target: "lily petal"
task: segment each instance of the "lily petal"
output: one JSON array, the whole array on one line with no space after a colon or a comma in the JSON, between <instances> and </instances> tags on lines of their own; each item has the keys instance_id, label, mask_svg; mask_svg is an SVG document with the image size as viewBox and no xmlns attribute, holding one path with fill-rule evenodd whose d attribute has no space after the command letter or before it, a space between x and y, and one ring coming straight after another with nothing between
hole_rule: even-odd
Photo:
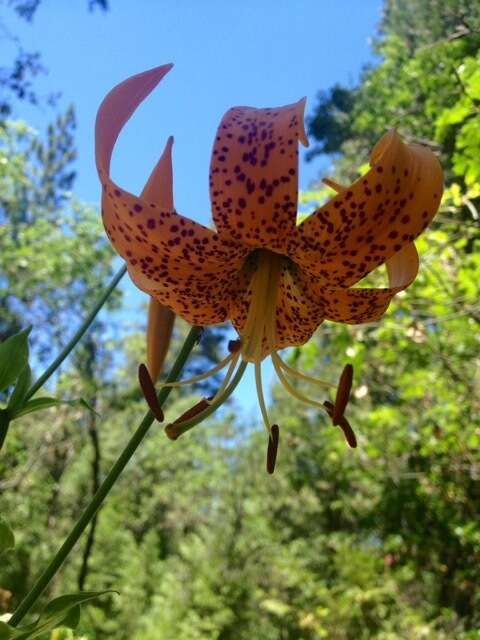
<instances>
[{"instance_id":1,"label":"lily petal","mask_svg":"<svg viewBox=\"0 0 480 640\"><path fill-rule=\"evenodd\" d=\"M155 383L162 369L170 344L175 318L175 314L167 307L159 303L156 299L151 297L149 304L147 328L147 368L151 378Z\"/></svg>"},{"instance_id":2,"label":"lily petal","mask_svg":"<svg viewBox=\"0 0 480 640\"><path fill-rule=\"evenodd\" d=\"M150 297L147 327L147 368L153 382L156 381L162 369L168 350L171 339L175 318L175 314L167 307L161 304L154 298ZM174 208L173 199L173 182L172 153L173 137L170 137L160 159L151 174L142 192L142 198L151 202L156 202L161 207L170 210Z\"/></svg>"},{"instance_id":3,"label":"lily petal","mask_svg":"<svg viewBox=\"0 0 480 640\"><path fill-rule=\"evenodd\" d=\"M282 252L286 240L295 230L296 222L298 187L298 140L307 145L304 127L304 116L305 98L296 103L279 108L259 109L244 107L236 107L227 112L220 123L213 148L210 172L210 190L214 222L221 236L230 238L251 248L268 248Z\"/></svg>"},{"instance_id":4,"label":"lily petal","mask_svg":"<svg viewBox=\"0 0 480 640\"><path fill-rule=\"evenodd\" d=\"M316 300L304 286L303 280L299 278L298 269L293 265L286 263L283 268L278 283L278 289L269 293L275 297L275 304L269 305L271 309L275 309L275 345L268 345L268 338L264 329L263 344L263 352L266 356L273 348L278 349L306 343L324 319L325 313L322 301ZM236 278L236 285L231 291L230 319L235 328L241 336L247 320L249 310L252 303L252 292L251 285L253 269L250 264L246 264ZM263 321L268 322L269 318L265 317Z\"/></svg>"},{"instance_id":5,"label":"lily petal","mask_svg":"<svg viewBox=\"0 0 480 640\"><path fill-rule=\"evenodd\" d=\"M171 274L161 272L157 275L155 270L151 276L135 271L130 272L131 279L137 287L147 293L160 303L172 310L192 325L202 326L224 322L228 319L231 300L230 292L232 280L235 276L235 270L221 278L216 272L196 273L175 273ZM157 267L153 265L153 270Z\"/></svg>"},{"instance_id":6,"label":"lily petal","mask_svg":"<svg viewBox=\"0 0 480 640\"><path fill-rule=\"evenodd\" d=\"M130 276L139 287L182 316L219 322L226 318L225 301L222 297L226 284L241 265L248 250L241 247L232 240L223 240L213 231L175 212L171 194L168 190L171 139L167 143L167 147L147 183L141 198L117 187L109 175L110 162L115 142L123 126L135 109L170 69L170 64L131 77L117 86L107 95L100 107L96 123L96 156L98 172L103 186L102 203L102 215L107 234L117 251L127 262ZM217 282L201 300L191 300L188 290L199 291L207 277ZM197 283L196 272L202 273L202 282Z\"/></svg>"},{"instance_id":7,"label":"lily petal","mask_svg":"<svg viewBox=\"0 0 480 640\"><path fill-rule=\"evenodd\" d=\"M173 177L172 158L173 136L169 136L165 148L157 164L153 170L142 192L141 197L148 202L152 202L162 209L167 210L174 210L173 191Z\"/></svg>"},{"instance_id":8,"label":"lily petal","mask_svg":"<svg viewBox=\"0 0 480 640\"><path fill-rule=\"evenodd\" d=\"M443 176L438 160L430 150L422 146L404 144L395 131L390 131L377 144L372 151L370 163L373 169L316 211L297 228L297 238L293 239L289 254L303 269L331 284L343 287L352 285L414 240L427 226L438 210L443 188Z\"/></svg>"},{"instance_id":9,"label":"lily petal","mask_svg":"<svg viewBox=\"0 0 480 640\"><path fill-rule=\"evenodd\" d=\"M359 324L378 320L386 311L392 298L400 291L408 287L416 277L419 265L418 255L414 243L410 243L386 262L390 286L383 288L346 288L326 286L310 277L305 276L304 287L309 290L311 296L315 296L324 307L326 319L349 324Z\"/></svg>"}]
</instances>

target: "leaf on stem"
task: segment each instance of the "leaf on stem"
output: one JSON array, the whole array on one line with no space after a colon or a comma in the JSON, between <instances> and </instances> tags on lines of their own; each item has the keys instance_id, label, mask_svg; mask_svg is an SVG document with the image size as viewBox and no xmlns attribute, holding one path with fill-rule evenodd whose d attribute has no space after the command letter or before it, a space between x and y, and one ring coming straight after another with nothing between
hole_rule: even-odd
<instances>
[{"instance_id":1,"label":"leaf on stem","mask_svg":"<svg viewBox=\"0 0 480 640\"><path fill-rule=\"evenodd\" d=\"M0 392L3 391L14 383L28 364L29 347L28 346L28 336L31 330L31 326L11 336L4 341L0 343Z\"/></svg>"},{"instance_id":2,"label":"leaf on stem","mask_svg":"<svg viewBox=\"0 0 480 640\"><path fill-rule=\"evenodd\" d=\"M0 640L30 640L43 637L57 627L62 626L74 629L78 624L80 617L80 605L84 604L98 597L107 593L116 593L111 590L82 592L71 594L67 594L54 599L46 605L36 622L22 627L13 627L5 623L0 623Z\"/></svg>"},{"instance_id":3,"label":"leaf on stem","mask_svg":"<svg viewBox=\"0 0 480 640\"><path fill-rule=\"evenodd\" d=\"M32 378L30 366L27 363L18 378L14 389L9 399L7 407L9 414L13 414L22 407L25 398L30 387Z\"/></svg>"},{"instance_id":4,"label":"leaf on stem","mask_svg":"<svg viewBox=\"0 0 480 640\"><path fill-rule=\"evenodd\" d=\"M13 412L12 419L16 419L22 416L56 406L62 405L79 406L85 408L98 416L98 413L83 399L67 400L63 400L51 397L42 397L33 399L28 402L16 412Z\"/></svg>"}]
</instances>

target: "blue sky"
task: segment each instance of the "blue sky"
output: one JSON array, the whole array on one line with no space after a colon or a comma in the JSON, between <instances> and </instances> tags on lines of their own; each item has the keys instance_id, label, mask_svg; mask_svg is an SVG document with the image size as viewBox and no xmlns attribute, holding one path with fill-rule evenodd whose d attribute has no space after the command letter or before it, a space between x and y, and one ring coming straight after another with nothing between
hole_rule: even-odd
<instances>
[{"instance_id":1,"label":"blue sky","mask_svg":"<svg viewBox=\"0 0 480 640\"><path fill-rule=\"evenodd\" d=\"M26 50L39 50L49 74L38 78L36 86L41 94L61 90L60 108L74 102L78 119L77 142L79 154L75 192L78 198L93 203L98 203L99 190L93 157L93 133L96 111L105 94L116 84L130 75L172 61L175 67L128 124L117 145L112 165L113 178L131 192L139 192L170 134L174 135L174 189L176 210L208 225L210 218L207 177L212 143L217 126L224 112L232 106L243 105L262 107L283 105L307 96L307 117L315 105L317 93L337 82L353 85L363 65L373 61L369 43L381 17L381 0L187 0L110 0L111 8L107 13L87 11L87 0L43 0L31 25L11 18L8 27L19 36ZM300 185L304 189L327 167L324 159L308 164L303 161L305 152L301 150ZM52 118L52 111L46 107L40 109L22 106L18 114L39 130ZM237 393L243 405L251 407L254 387L248 378ZM0 44L2 60L10 60L11 45L3 39ZM127 285L128 305L140 303L140 297Z\"/></svg>"}]
</instances>

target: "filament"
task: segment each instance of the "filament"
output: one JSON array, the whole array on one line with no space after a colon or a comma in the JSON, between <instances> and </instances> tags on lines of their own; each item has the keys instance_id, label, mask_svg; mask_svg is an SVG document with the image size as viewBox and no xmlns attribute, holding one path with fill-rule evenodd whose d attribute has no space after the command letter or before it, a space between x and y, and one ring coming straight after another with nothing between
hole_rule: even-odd
<instances>
[{"instance_id":1,"label":"filament","mask_svg":"<svg viewBox=\"0 0 480 640\"><path fill-rule=\"evenodd\" d=\"M234 353L231 361L226 375L221 385L214 396L208 400L208 404L214 404L222 394L229 383L233 375L241 353Z\"/></svg>"},{"instance_id":2,"label":"filament","mask_svg":"<svg viewBox=\"0 0 480 640\"><path fill-rule=\"evenodd\" d=\"M300 401L304 403L315 407L320 408L325 411L325 408L322 403L309 398L294 388L284 375L281 368L273 357L272 360L275 370L280 381L284 386L289 393Z\"/></svg>"},{"instance_id":3,"label":"filament","mask_svg":"<svg viewBox=\"0 0 480 640\"><path fill-rule=\"evenodd\" d=\"M255 365L255 380L258 400L261 412L265 427L270 437L271 428L264 397L262 385L261 372L261 362L256 360Z\"/></svg>"},{"instance_id":4,"label":"filament","mask_svg":"<svg viewBox=\"0 0 480 640\"><path fill-rule=\"evenodd\" d=\"M305 374L290 366L281 358L278 352L274 351L271 355L272 359L277 359L278 365L284 369L286 373L294 377L316 385L325 388L330 388L334 389L338 388L334 384L314 378Z\"/></svg>"},{"instance_id":5,"label":"filament","mask_svg":"<svg viewBox=\"0 0 480 640\"><path fill-rule=\"evenodd\" d=\"M165 387L176 387L193 384L199 382L208 378L212 376L220 371L226 367L227 365L237 354L235 352L230 354L222 360L215 366L206 372L202 374L193 377L189 379L175 382L165 383L159 385L160 388Z\"/></svg>"}]
</instances>

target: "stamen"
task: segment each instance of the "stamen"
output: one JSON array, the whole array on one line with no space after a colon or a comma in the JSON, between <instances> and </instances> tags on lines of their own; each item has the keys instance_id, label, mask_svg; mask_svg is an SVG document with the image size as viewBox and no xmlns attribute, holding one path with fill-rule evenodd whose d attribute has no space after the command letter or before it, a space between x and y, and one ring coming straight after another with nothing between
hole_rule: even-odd
<instances>
[{"instance_id":1,"label":"stamen","mask_svg":"<svg viewBox=\"0 0 480 640\"><path fill-rule=\"evenodd\" d=\"M257 255L257 267L252 277L249 294L250 302L247 318L244 326L241 331L242 343L242 356L244 360L251 362L260 361L266 355L264 347L265 338L267 338L267 351L271 352L275 345L268 339L268 324L276 321L275 312L279 280L281 276L284 261L284 257L262 249Z\"/></svg>"},{"instance_id":2,"label":"stamen","mask_svg":"<svg viewBox=\"0 0 480 640\"><path fill-rule=\"evenodd\" d=\"M236 353L231 353L221 361L215 366L206 372L202 374L193 377L189 379L175 382L168 383L164 383L159 387L178 387L193 384L199 382L208 378L212 376L220 371L225 368L228 364L234 357Z\"/></svg>"},{"instance_id":3,"label":"stamen","mask_svg":"<svg viewBox=\"0 0 480 640\"><path fill-rule=\"evenodd\" d=\"M269 438L267 452L267 456L266 467L267 473L272 474L274 473L278 449L279 439L279 428L277 424L273 424L271 428L271 432Z\"/></svg>"},{"instance_id":4,"label":"stamen","mask_svg":"<svg viewBox=\"0 0 480 640\"><path fill-rule=\"evenodd\" d=\"M192 418L196 416L207 408L208 408L211 398L204 398L201 400L192 407L185 412L178 418L172 423L166 426L165 431L167 435L170 439L175 440L178 438L178 434L175 434L174 425L176 425Z\"/></svg>"},{"instance_id":5,"label":"stamen","mask_svg":"<svg viewBox=\"0 0 480 640\"><path fill-rule=\"evenodd\" d=\"M333 418L334 404L326 400L324 403L325 408L332 419L334 426L339 426L342 430L345 436L347 442L351 448L357 448L357 440L354 432L348 420L343 415L340 419L337 425L333 422Z\"/></svg>"},{"instance_id":6,"label":"stamen","mask_svg":"<svg viewBox=\"0 0 480 640\"><path fill-rule=\"evenodd\" d=\"M350 364L346 364L343 370L339 382L334 406L332 414L332 418L333 424L337 426L343 415L349 399L352 385L353 375L353 366Z\"/></svg>"},{"instance_id":7,"label":"stamen","mask_svg":"<svg viewBox=\"0 0 480 640\"><path fill-rule=\"evenodd\" d=\"M271 429L268 415L264 398L262 385L261 372L261 362L257 361L255 363L255 380L258 400L264 423L266 429L269 435L269 437L271 433Z\"/></svg>"},{"instance_id":8,"label":"stamen","mask_svg":"<svg viewBox=\"0 0 480 640\"><path fill-rule=\"evenodd\" d=\"M160 406L152 379L146 366L143 363L139 365L138 374L139 383L146 401L152 413L158 422L163 422L164 416L162 409Z\"/></svg>"},{"instance_id":9,"label":"stamen","mask_svg":"<svg viewBox=\"0 0 480 640\"><path fill-rule=\"evenodd\" d=\"M308 382L324 388L337 388L334 384L314 378L303 373L292 367L285 362L275 350L271 355L272 359L277 359L278 365L284 369L286 373L294 377Z\"/></svg>"},{"instance_id":10,"label":"stamen","mask_svg":"<svg viewBox=\"0 0 480 640\"><path fill-rule=\"evenodd\" d=\"M208 406L192 417L181 421L180 419L166 426L165 430L168 437L172 439L175 439L201 422L215 412L229 397L238 385L248 364L247 362L242 361L239 366L231 382L224 392L216 401L211 404L207 401Z\"/></svg>"},{"instance_id":11,"label":"stamen","mask_svg":"<svg viewBox=\"0 0 480 640\"><path fill-rule=\"evenodd\" d=\"M237 340L230 340L228 343L228 351L231 353L235 353L240 350L242 344L240 339L235 339Z\"/></svg>"},{"instance_id":12,"label":"stamen","mask_svg":"<svg viewBox=\"0 0 480 640\"><path fill-rule=\"evenodd\" d=\"M345 187L334 181L329 178L323 178L322 181L323 183L338 193L341 193L346 190L346 187Z\"/></svg>"},{"instance_id":13,"label":"stamen","mask_svg":"<svg viewBox=\"0 0 480 640\"><path fill-rule=\"evenodd\" d=\"M325 405L320 402L311 399L304 395L296 389L290 383L285 377L281 369L276 360L272 358L272 362L274 366L275 370L280 381L284 386L289 393L303 403L325 410Z\"/></svg>"},{"instance_id":14,"label":"stamen","mask_svg":"<svg viewBox=\"0 0 480 640\"><path fill-rule=\"evenodd\" d=\"M242 346L242 350L246 359L254 361L261 357L262 344L264 331L263 319L265 318L267 298L266 293L268 287L269 275L269 266L267 257L260 253L258 260L257 270L252 279L252 291L248 315L242 335L244 338Z\"/></svg>"},{"instance_id":15,"label":"stamen","mask_svg":"<svg viewBox=\"0 0 480 640\"><path fill-rule=\"evenodd\" d=\"M223 382L214 396L209 400L209 404L213 404L222 394L229 383L233 375L240 356L240 353L234 353L234 356L229 366L229 368Z\"/></svg>"}]
</instances>

